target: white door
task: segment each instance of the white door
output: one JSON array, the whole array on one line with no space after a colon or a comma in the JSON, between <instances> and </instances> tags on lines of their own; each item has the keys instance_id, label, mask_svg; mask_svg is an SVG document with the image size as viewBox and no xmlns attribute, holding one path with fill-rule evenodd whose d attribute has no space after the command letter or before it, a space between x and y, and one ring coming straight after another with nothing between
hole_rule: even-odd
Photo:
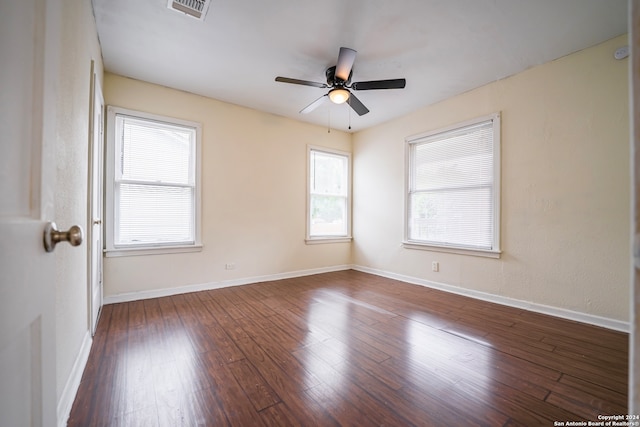
<instances>
[{"instance_id":1,"label":"white door","mask_svg":"<svg viewBox=\"0 0 640 427\"><path fill-rule=\"evenodd\" d=\"M55 297L55 269L54 254L44 252L43 237L46 221L51 219L54 212L56 95L55 90L58 74L60 21L58 0L32 0L4 1L0 3L0 255L0 426L56 426Z\"/></svg>"},{"instance_id":2,"label":"white door","mask_svg":"<svg viewBox=\"0 0 640 427\"><path fill-rule=\"evenodd\" d=\"M90 174L91 179L89 192L90 208L89 216L90 222L88 226L89 276L90 297L91 303L90 311L91 321L91 333L95 334L103 297L102 281L103 275L103 230L102 226L103 190L103 160L104 120L103 116L104 102L101 89L101 85L93 68L94 63L92 61L91 91L92 95L92 123L90 151L91 155Z\"/></svg>"}]
</instances>

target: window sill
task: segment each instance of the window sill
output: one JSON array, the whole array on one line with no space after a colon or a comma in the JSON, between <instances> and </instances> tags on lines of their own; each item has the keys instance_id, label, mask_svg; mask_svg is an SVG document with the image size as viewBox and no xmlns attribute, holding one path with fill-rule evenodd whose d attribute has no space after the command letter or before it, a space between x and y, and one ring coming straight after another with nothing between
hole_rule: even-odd
<instances>
[{"instance_id":1,"label":"window sill","mask_svg":"<svg viewBox=\"0 0 640 427\"><path fill-rule=\"evenodd\" d=\"M432 251L458 254L499 259L501 256L502 251L498 250L493 250L471 249L432 245L407 241L402 242L402 246L407 249L412 249Z\"/></svg>"},{"instance_id":2,"label":"window sill","mask_svg":"<svg viewBox=\"0 0 640 427\"><path fill-rule=\"evenodd\" d=\"M309 238L305 239L305 243L308 244L315 244L338 243L349 243L353 240L352 237L319 237L315 238Z\"/></svg>"},{"instance_id":3,"label":"window sill","mask_svg":"<svg viewBox=\"0 0 640 427\"><path fill-rule=\"evenodd\" d=\"M195 244L197 245L181 246L159 247L129 248L125 248L109 249L104 251L106 257L114 257L137 256L151 255L170 254L179 253L200 252L203 248L203 244Z\"/></svg>"}]
</instances>

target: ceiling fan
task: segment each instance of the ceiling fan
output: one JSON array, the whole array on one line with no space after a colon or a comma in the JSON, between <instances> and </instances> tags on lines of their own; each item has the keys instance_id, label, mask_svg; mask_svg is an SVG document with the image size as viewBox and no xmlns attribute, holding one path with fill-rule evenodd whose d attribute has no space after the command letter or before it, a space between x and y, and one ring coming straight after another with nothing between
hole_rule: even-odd
<instances>
[{"instance_id":1,"label":"ceiling fan","mask_svg":"<svg viewBox=\"0 0 640 427\"><path fill-rule=\"evenodd\" d=\"M357 52L351 48L341 47L339 53L337 65L328 68L325 73L326 77L326 83L322 83L277 76L274 81L309 86L320 88L331 88L328 92L301 110L300 113L306 114L312 111L322 104L328 98L333 102L337 104L347 103L360 116L367 114L370 110L350 91L389 89L401 89L405 87L406 81L404 78L400 79L380 80L357 82L351 82L353 72L352 68Z\"/></svg>"}]
</instances>

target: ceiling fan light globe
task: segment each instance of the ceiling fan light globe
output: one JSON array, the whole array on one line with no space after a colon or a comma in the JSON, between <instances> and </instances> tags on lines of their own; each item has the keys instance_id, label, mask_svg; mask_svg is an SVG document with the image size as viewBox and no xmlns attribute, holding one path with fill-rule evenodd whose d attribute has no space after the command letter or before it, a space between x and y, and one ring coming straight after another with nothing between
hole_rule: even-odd
<instances>
[{"instance_id":1,"label":"ceiling fan light globe","mask_svg":"<svg viewBox=\"0 0 640 427\"><path fill-rule=\"evenodd\" d=\"M341 104L345 102L349 99L350 93L349 91L343 88L335 88L330 91L328 95L331 101L336 104Z\"/></svg>"}]
</instances>

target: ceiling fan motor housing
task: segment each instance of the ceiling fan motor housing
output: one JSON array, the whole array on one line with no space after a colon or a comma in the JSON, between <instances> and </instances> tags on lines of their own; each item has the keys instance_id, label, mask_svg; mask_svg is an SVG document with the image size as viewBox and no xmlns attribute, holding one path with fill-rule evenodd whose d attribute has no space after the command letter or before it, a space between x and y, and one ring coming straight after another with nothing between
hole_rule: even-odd
<instances>
[{"instance_id":1,"label":"ceiling fan motor housing","mask_svg":"<svg viewBox=\"0 0 640 427\"><path fill-rule=\"evenodd\" d=\"M340 79L336 79L335 74L336 66L332 66L327 69L325 74L326 76L327 85L330 87L344 87L350 84L353 72L353 70L350 71L348 79L345 81L341 81Z\"/></svg>"}]
</instances>

